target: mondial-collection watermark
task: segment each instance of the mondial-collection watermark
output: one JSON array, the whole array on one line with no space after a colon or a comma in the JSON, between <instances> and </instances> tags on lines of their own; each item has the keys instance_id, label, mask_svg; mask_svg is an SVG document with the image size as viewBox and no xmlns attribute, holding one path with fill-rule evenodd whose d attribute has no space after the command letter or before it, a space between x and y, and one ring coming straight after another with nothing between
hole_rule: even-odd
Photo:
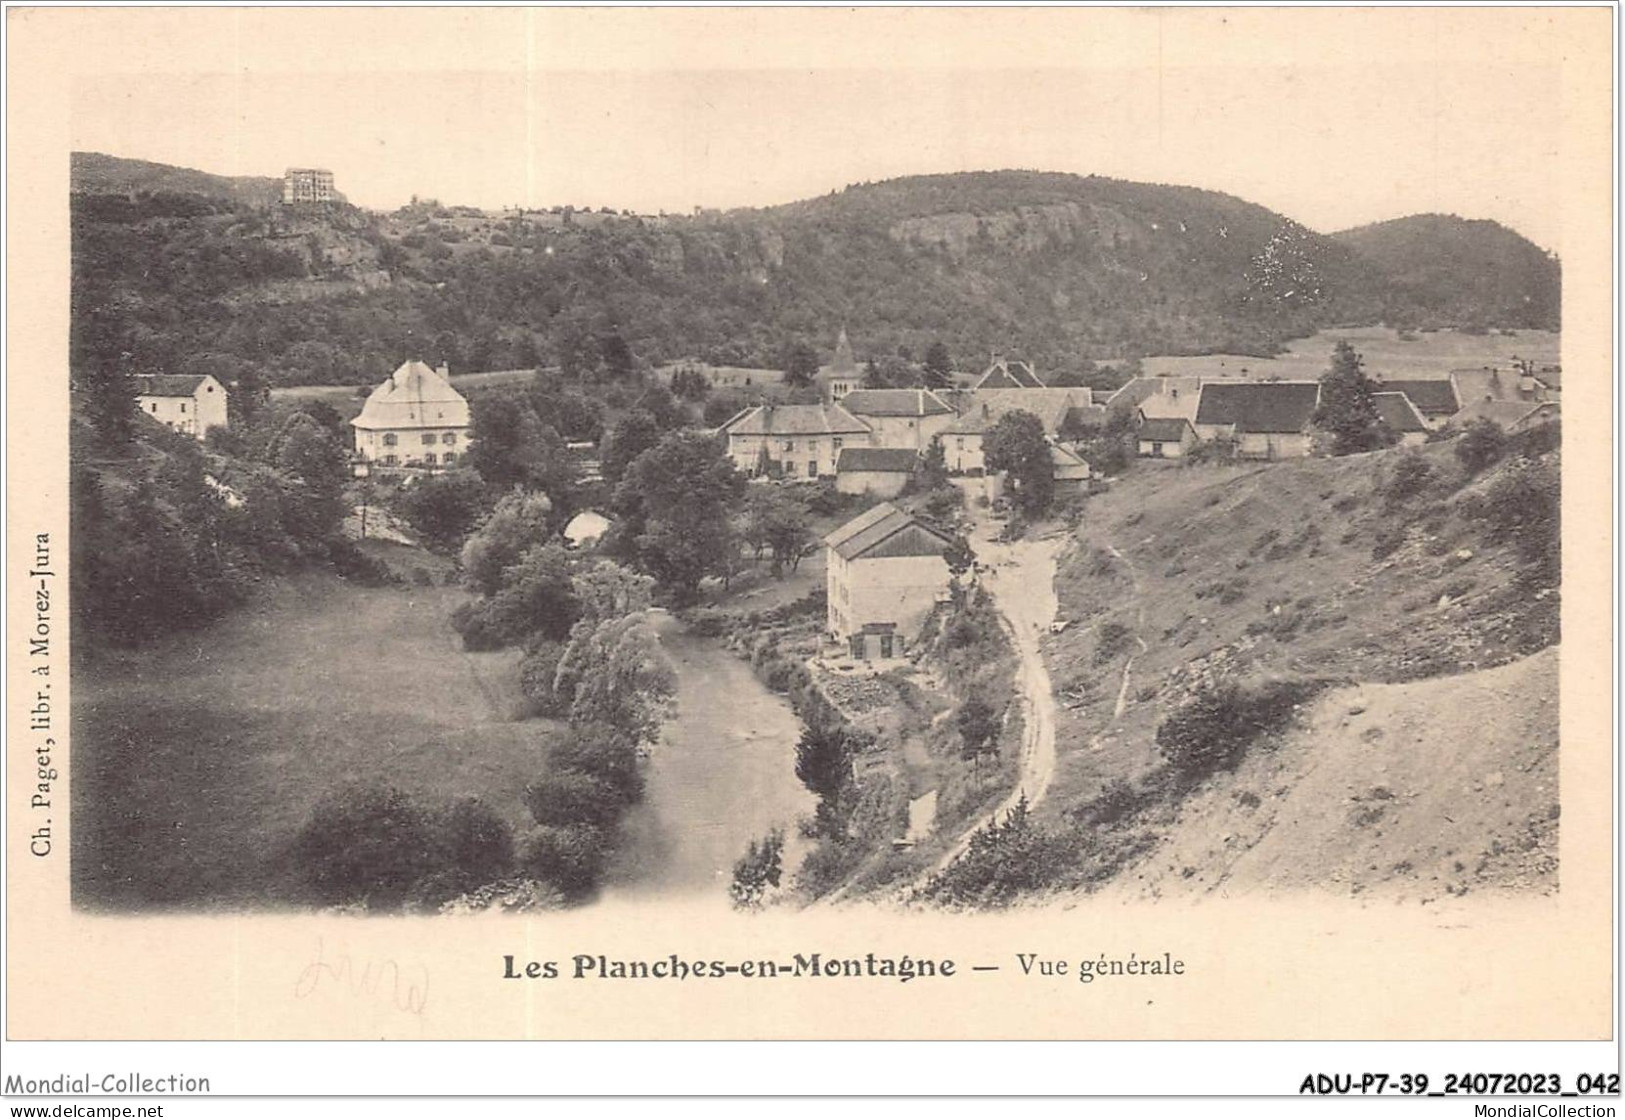
<instances>
[{"instance_id":1,"label":"mondial-collection watermark","mask_svg":"<svg viewBox=\"0 0 1625 1120\"><path fill-rule=\"evenodd\" d=\"M64 1073L48 1078L28 1079L14 1074L6 1077L1 1088L6 1095L125 1095L206 1094L211 1092L209 1078L174 1074L151 1076L136 1072L99 1074L72 1074Z\"/></svg>"}]
</instances>

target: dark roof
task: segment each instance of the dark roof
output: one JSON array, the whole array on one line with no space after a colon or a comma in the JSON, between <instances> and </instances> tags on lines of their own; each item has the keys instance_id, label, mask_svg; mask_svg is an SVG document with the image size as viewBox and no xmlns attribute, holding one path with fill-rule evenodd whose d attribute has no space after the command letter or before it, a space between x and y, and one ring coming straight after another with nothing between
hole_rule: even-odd
<instances>
[{"instance_id":1,"label":"dark roof","mask_svg":"<svg viewBox=\"0 0 1625 1120\"><path fill-rule=\"evenodd\" d=\"M1187 433L1193 431L1189 422L1182 418L1147 418L1142 421L1138 428L1137 439L1158 442L1177 442L1183 439Z\"/></svg>"},{"instance_id":2,"label":"dark roof","mask_svg":"<svg viewBox=\"0 0 1625 1120\"><path fill-rule=\"evenodd\" d=\"M1045 383L1038 377L1031 364L1019 361L1000 359L993 362L975 384L974 388L1046 388Z\"/></svg>"},{"instance_id":3,"label":"dark roof","mask_svg":"<svg viewBox=\"0 0 1625 1120\"><path fill-rule=\"evenodd\" d=\"M910 473L918 467L919 457L915 450L904 448L882 448L848 447L842 449L837 460L836 473L871 471L876 472Z\"/></svg>"},{"instance_id":4,"label":"dark roof","mask_svg":"<svg viewBox=\"0 0 1625 1120\"><path fill-rule=\"evenodd\" d=\"M192 397L207 375L183 375L163 374L161 375L137 375L136 382L138 395L165 397Z\"/></svg>"},{"instance_id":5,"label":"dark roof","mask_svg":"<svg viewBox=\"0 0 1625 1120\"><path fill-rule=\"evenodd\" d=\"M1428 430L1420 414L1406 393L1395 391L1381 391L1373 394L1372 398L1380 420L1393 431L1398 433L1423 432Z\"/></svg>"},{"instance_id":6,"label":"dark roof","mask_svg":"<svg viewBox=\"0 0 1625 1120\"><path fill-rule=\"evenodd\" d=\"M728 435L821 435L870 432L869 427L838 405L802 404L798 405L769 405L753 408L729 421L723 429Z\"/></svg>"},{"instance_id":7,"label":"dark roof","mask_svg":"<svg viewBox=\"0 0 1625 1120\"><path fill-rule=\"evenodd\" d=\"M1377 383L1376 388L1382 392L1394 391L1404 393L1415 407L1425 416L1451 415L1460 409L1455 390L1449 378L1433 379L1415 379L1383 380Z\"/></svg>"},{"instance_id":8,"label":"dark roof","mask_svg":"<svg viewBox=\"0 0 1625 1120\"><path fill-rule=\"evenodd\" d=\"M1234 383L1207 383L1202 386L1196 420L1198 424L1233 425L1241 432L1264 433L1298 433L1306 429L1318 404L1319 382L1238 382Z\"/></svg>"},{"instance_id":9,"label":"dark roof","mask_svg":"<svg viewBox=\"0 0 1625 1120\"><path fill-rule=\"evenodd\" d=\"M933 392L925 389L857 389L846 393L841 400L841 407L855 415L924 417L923 416L952 414L955 410Z\"/></svg>"},{"instance_id":10,"label":"dark roof","mask_svg":"<svg viewBox=\"0 0 1625 1120\"><path fill-rule=\"evenodd\" d=\"M1109 417L1107 408L1103 405L1092 404L1085 406L1071 406L1066 409L1057 430L1065 428L1073 429L1104 426Z\"/></svg>"},{"instance_id":11,"label":"dark roof","mask_svg":"<svg viewBox=\"0 0 1625 1120\"><path fill-rule=\"evenodd\" d=\"M941 555L952 543L951 538L928 526L912 515L887 502L882 502L826 536L824 543L844 559Z\"/></svg>"}]
</instances>

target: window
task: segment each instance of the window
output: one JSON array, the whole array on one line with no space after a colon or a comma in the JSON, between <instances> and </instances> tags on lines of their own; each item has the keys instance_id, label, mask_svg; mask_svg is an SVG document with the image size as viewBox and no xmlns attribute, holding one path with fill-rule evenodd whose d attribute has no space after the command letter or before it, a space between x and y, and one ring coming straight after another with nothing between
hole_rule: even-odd
<instances>
[{"instance_id":1,"label":"window","mask_svg":"<svg viewBox=\"0 0 1625 1120\"><path fill-rule=\"evenodd\" d=\"M426 446L433 446L436 442L436 438L435 434L431 432L427 432L422 435L422 443Z\"/></svg>"},{"instance_id":2,"label":"window","mask_svg":"<svg viewBox=\"0 0 1625 1120\"><path fill-rule=\"evenodd\" d=\"M432 466L436 464L436 455L432 452L425 455L424 460L425 464Z\"/></svg>"},{"instance_id":3,"label":"window","mask_svg":"<svg viewBox=\"0 0 1625 1120\"><path fill-rule=\"evenodd\" d=\"M449 451L443 455L443 462L448 465L449 465L456 461L458 453Z\"/></svg>"},{"instance_id":4,"label":"window","mask_svg":"<svg viewBox=\"0 0 1625 1120\"><path fill-rule=\"evenodd\" d=\"M397 464L397 456L393 454L390 454L383 457L383 463L388 466L393 466Z\"/></svg>"},{"instance_id":5,"label":"window","mask_svg":"<svg viewBox=\"0 0 1625 1120\"><path fill-rule=\"evenodd\" d=\"M882 634L879 639L880 645L880 658L887 659L893 657L894 638L892 634Z\"/></svg>"},{"instance_id":6,"label":"window","mask_svg":"<svg viewBox=\"0 0 1625 1120\"><path fill-rule=\"evenodd\" d=\"M154 401L150 406L150 411L155 414L158 410L158 404Z\"/></svg>"},{"instance_id":7,"label":"window","mask_svg":"<svg viewBox=\"0 0 1625 1120\"><path fill-rule=\"evenodd\" d=\"M213 393L213 387L213 385L205 386L205 391L209 393Z\"/></svg>"},{"instance_id":8,"label":"window","mask_svg":"<svg viewBox=\"0 0 1625 1120\"><path fill-rule=\"evenodd\" d=\"M446 445L452 445L456 443L457 438L455 433L451 432L445 432L442 437L442 443Z\"/></svg>"},{"instance_id":9,"label":"window","mask_svg":"<svg viewBox=\"0 0 1625 1120\"><path fill-rule=\"evenodd\" d=\"M818 474L818 465L816 460L809 460L807 464L807 474L809 478L816 478Z\"/></svg>"},{"instance_id":10,"label":"window","mask_svg":"<svg viewBox=\"0 0 1625 1120\"><path fill-rule=\"evenodd\" d=\"M857 659L865 659L865 647L864 636L861 634L854 634L849 637L849 644L851 656Z\"/></svg>"},{"instance_id":11,"label":"window","mask_svg":"<svg viewBox=\"0 0 1625 1120\"><path fill-rule=\"evenodd\" d=\"M396 433L388 432L384 434L382 442L385 447L392 447L396 446L398 441Z\"/></svg>"},{"instance_id":12,"label":"window","mask_svg":"<svg viewBox=\"0 0 1625 1120\"><path fill-rule=\"evenodd\" d=\"M842 448L843 442L842 437L834 437L832 441L833 450L838 451Z\"/></svg>"},{"instance_id":13,"label":"window","mask_svg":"<svg viewBox=\"0 0 1625 1120\"><path fill-rule=\"evenodd\" d=\"M1164 447L1162 442L1152 441L1152 455L1155 457L1160 457L1164 455Z\"/></svg>"},{"instance_id":14,"label":"window","mask_svg":"<svg viewBox=\"0 0 1625 1120\"><path fill-rule=\"evenodd\" d=\"M795 442L792 440L783 440L781 443L781 450L787 452L793 452L795 449Z\"/></svg>"},{"instance_id":15,"label":"window","mask_svg":"<svg viewBox=\"0 0 1625 1120\"><path fill-rule=\"evenodd\" d=\"M180 413L184 415L186 412L186 404L183 402L181 402L179 407Z\"/></svg>"}]
</instances>

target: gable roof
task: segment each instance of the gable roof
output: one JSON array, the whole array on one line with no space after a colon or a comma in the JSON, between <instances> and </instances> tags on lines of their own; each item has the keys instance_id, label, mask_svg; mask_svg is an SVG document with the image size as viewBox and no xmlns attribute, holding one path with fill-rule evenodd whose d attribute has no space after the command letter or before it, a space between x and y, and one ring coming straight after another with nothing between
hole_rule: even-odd
<instances>
[{"instance_id":1,"label":"gable roof","mask_svg":"<svg viewBox=\"0 0 1625 1120\"><path fill-rule=\"evenodd\" d=\"M1183 417L1145 417L1139 426L1137 433L1137 440L1159 442L1179 442L1189 433L1195 434L1191 423Z\"/></svg>"},{"instance_id":2,"label":"gable roof","mask_svg":"<svg viewBox=\"0 0 1625 1120\"><path fill-rule=\"evenodd\" d=\"M1424 432L1428 430L1421 414L1407 393L1395 391L1379 391L1371 395L1379 418L1388 428L1397 433Z\"/></svg>"},{"instance_id":3,"label":"gable roof","mask_svg":"<svg viewBox=\"0 0 1625 1120\"><path fill-rule=\"evenodd\" d=\"M780 436L803 435L829 435L870 432L869 426L838 404L793 404L789 405L762 405L748 410L728 422L722 429L729 435L757 435Z\"/></svg>"},{"instance_id":4,"label":"gable roof","mask_svg":"<svg viewBox=\"0 0 1625 1120\"><path fill-rule=\"evenodd\" d=\"M1037 389L978 389L955 395L955 402L959 406L960 418L946 429L949 433L966 434L985 432L1005 414L1012 411L1027 411L1038 417L1046 433L1053 436L1059 429L1070 409L1092 407L1092 395L1087 388L1041 388Z\"/></svg>"},{"instance_id":5,"label":"gable roof","mask_svg":"<svg viewBox=\"0 0 1625 1120\"><path fill-rule=\"evenodd\" d=\"M888 502L882 502L826 536L823 542L844 559L941 555L953 543L947 535L929 526L914 516Z\"/></svg>"},{"instance_id":6,"label":"gable roof","mask_svg":"<svg viewBox=\"0 0 1625 1120\"><path fill-rule=\"evenodd\" d=\"M1460 407L1452 380L1445 378L1428 379L1384 379L1377 382L1378 392L1402 392L1423 416L1438 416L1454 414Z\"/></svg>"},{"instance_id":7,"label":"gable roof","mask_svg":"<svg viewBox=\"0 0 1625 1120\"><path fill-rule=\"evenodd\" d=\"M933 391L926 389L856 389L845 394L841 400L841 407L857 416L895 416L918 417L953 414L954 410Z\"/></svg>"},{"instance_id":8,"label":"gable roof","mask_svg":"<svg viewBox=\"0 0 1625 1120\"><path fill-rule=\"evenodd\" d=\"M367 399L360 414L350 422L356 428L371 430L392 428L465 427L469 426L469 408L465 398L438 372L421 361L409 360L401 365L389 378L374 389Z\"/></svg>"},{"instance_id":9,"label":"gable roof","mask_svg":"<svg viewBox=\"0 0 1625 1120\"><path fill-rule=\"evenodd\" d=\"M842 449L837 459L836 473L860 472L911 473L919 466L919 456L914 450L905 448L848 447Z\"/></svg>"},{"instance_id":10,"label":"gable roof","mask_svg":"<svg viewBox=\"0 0 1625 1120\"><path fill-rule=\"evenodd\" d=\"M1234 425L1239 432L1262 433L1299 433L1308 427L1319 400L1319 382L1268 382L1206 383L1201 387L1196 419L1197 424Z\"/></svg>"},{"instance_id":11,"label":"gable roof","mask_svg":"<svg viewBox=\"0 0 1625 1120\"><path fill-rule=\"evenodd\" d=\"M992 388L1046 388L1045 384L1038 376L1030 363L1000 358L993 361L973 386L973 389Z\"/></svg>"},{"instance_id":12,"label":"gable roof","mask_svg":"<svg viewBox=\"0 0 1625 1120\"><path fill-rule=\"evenodd\" d=\"M157 375L139 375L135 378L137 395L142 396L171 397L192 397L205 380L213 380L207 375L191 375L159 374Z\"/></svg>"},{"instance_id":13,"label":"gable roof","mask_svg":"<svg viewBox=\"0 0 1625 1120\"><path fill-rule=\"evenodd\" d=\"M1490 400L1475 402L1467 405L1449 421L1451 425L1463 427L1477 419L1490 420L1509 431L1532 422L1555 418L1559 413L1558 402L1507 401Z\"/></svg>"}]
</instances>

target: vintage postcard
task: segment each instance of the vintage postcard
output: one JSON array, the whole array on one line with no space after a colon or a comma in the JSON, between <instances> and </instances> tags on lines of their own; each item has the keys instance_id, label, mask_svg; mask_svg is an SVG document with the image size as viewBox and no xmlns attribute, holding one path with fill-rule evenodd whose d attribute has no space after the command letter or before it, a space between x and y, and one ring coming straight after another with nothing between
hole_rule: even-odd
<instances>
[{"instance_id":1,"label":"vintage postcard","mask_svg":"<svg viewBox=\"0 0 1625 1120\"><path fill-rule=\"evenodd\" d=\"M1613 1031L1612 434L1611 8L1284 9L8 9L6 1025L9 1040L1607 1040Z\"/></svg>"}]
</instances>

